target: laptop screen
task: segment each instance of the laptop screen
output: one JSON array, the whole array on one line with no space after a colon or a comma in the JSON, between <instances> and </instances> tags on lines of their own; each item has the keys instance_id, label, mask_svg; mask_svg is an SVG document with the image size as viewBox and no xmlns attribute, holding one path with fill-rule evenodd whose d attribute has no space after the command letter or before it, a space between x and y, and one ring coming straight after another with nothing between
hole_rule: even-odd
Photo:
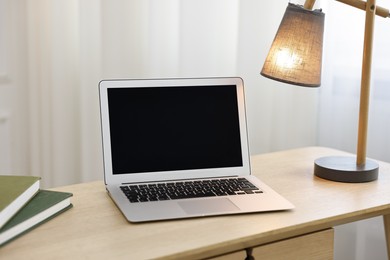
<instances>
[{"instance_id":1,"label":"laptop screen","mask_svg":"<svg viewBox=\"0 0 390 260\"><path fill-rule=\"evenodd\" d=\"M115 87L107 89L109 124L111 147L112 171L113 175L148 172L157 172L228 167L239 167L243 165L239 116L236 85L214 86L174 86L152 87Z\"/></svg>"}]
</instances>

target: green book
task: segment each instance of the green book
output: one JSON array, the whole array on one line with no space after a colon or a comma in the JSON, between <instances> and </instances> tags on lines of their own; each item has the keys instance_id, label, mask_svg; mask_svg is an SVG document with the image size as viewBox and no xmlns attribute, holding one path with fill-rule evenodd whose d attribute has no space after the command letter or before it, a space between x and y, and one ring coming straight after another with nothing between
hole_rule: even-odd
<instances>
[{"instance_id":1,"label":"green book","mask_svg":"<svg viewBox=\"0 0 390 260\"><path fill-rule=\"evenodd\" d=\"M70 199L72 193L43 190L40 190L15 216L0 229L0 247L30 230L47 221L68 209L72 207Z\"/></svg>"},{"instance_id":2,"label":"green book","mask_svg":"<svg viewBox=\"0 0 390 260\"><path fill-rule=\"evenodd\" d=\"M0 175L0 228L14 215L38 192L40 185L40 177L30 176L16 176Z\"/></svg>"}]
</instances>

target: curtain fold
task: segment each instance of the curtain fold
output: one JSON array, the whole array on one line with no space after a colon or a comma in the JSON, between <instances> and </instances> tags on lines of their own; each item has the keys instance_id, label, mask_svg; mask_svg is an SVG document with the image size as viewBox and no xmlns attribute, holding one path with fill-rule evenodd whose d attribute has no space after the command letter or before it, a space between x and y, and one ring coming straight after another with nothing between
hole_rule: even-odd
<instances>
[{"instance_id":1,"label":"curtain fold","mask_svg":"<svg viewBox=\"0 0 390 260\"><path fill-rule=\"evenodd\" d=\"M30 174L41 176L43 187L51 187L99 179L103 178L98 86L100 80L110 78L190 77L213 76L235 76L237 50L238 0L192 1L171 0L167 1L124 0L100 1L85 0L55 1L42 0L34 2L26 1L28 70L29 107L28 116L30 120L29 142Z\"/></svg>"},{"instance_id":2,"label":"curtain fold","mask_svg":"<svg viewBox=\"0 0 390 260\"><path fill-rule=\"evenodd\" d=\"M276 1L266 2L253 0L240 2L240 7L237 62L237 73L244 78L246 88L248 121L251 153L254 154L299 147L315 145L317 140L317 127L318 97L319 89L315 88L309 89L277 82L261 76L260 72L287 5L288 1Z\"/></svg>"},{"instance_id":3,"label":"curtain fold","mask_svg":"<svg viewBox=\"0 0 390 260\"><path fill-rule=\"evenodd\" d=\"M360 90L361 72L363 52L364 22L365 12L334 1L327 1L324 5L326 16L324 42L323 78L320 92L318 118L318 144L355 153L357 149L357 140ZM371 83L370 107L369 118L367 148L367 156L371 158L390 162L390 96L390 65L388 61L390 54L388 47L390 42L387 33L390 23L389 19L376 17L375 22ZM335 227L335 259L351 259L360 260L373 258L378 259L387 259L386 247L383 226L383 221L381 217ZM377 5L389 8L389 1L383 1L378 0Z\"/></svg>"},{"instance_id":4,"label":"curtain fold","mask_svg":"<svg viewBox=\"0 0 390 260\"><path fill-rule=\"evenodd\" d=\"M365 12L334 1L329 1L325 6L327 15L324 48L323 75L322 86L320 94L320 107L318 115L319 124L318 135L318 141L320 145L328 146L355 153L357 148L357 139L359 108L361 74L363 51L364 26ZM389 19L376 17L375 21L373 55L372 62L371 88L367 148L367 155L371 158L390 162L390 139L388 134L390 130L390 65L388 60L390 56L389 45L390 41L386 34L390 23ZM389 1L377 1L377 5L388 7ZM344 17L341 24L340 17Z\"/></svg>"},{"instance_id":5,"label":"curtain fold","mask_svg":"<svg viewBox=\"0 0 390 260\"><path fill-rule=\"evenodd\" d=\"M78 95L79 75L78 16L78 1L61 2L41 1L34 3L27 1L27 8L28 21L27 30L28 69L29 99L30 141L31 174L41 176L43 185L57 185L75 177L80 163L79 148L78 150L79 139L77 126L79 105Z\"/></svg>"},{"instance_id":6,"label":"curtain fold","mask_svg":"<svg viewBox=\"0 0 390 260\"><path fill-rule=\"evenodd\" d=\"M241 76L245 81L251 154L303 146L319 144L354 152L356 143L362 40L362 31L364 12L336 2L322 3L327 9L322 88L311 90L278 83L259 76L259 71L286 6L285 2L267 3L267 8L259 1L216 0L212 1L141 1L114 0L110 1L61 1L57 2L41 0L33 3L27 1L27 36L30 136L30 161L32 174L44 176L43 182L50 186L102 178L102 169L99 110L97 85L100 80L106 78ZM373 68L373 79L368 146L368 156L390 162L390 139L386 136L390 129L390 96L387 88L389 84L388 41L384 19L378 18L376 22ZM351 16L340 25L338 16Z\"/></svg>"},{"instance_id":7,"label":"curtain fold","mask_svg":"<svg viewBox=\"0 0 390 260\"><path fill-rule=\"evenodd\" d=\"M42 188L103 179L103 167L100 128L98 82L103 79L110 78L241 76L245 83L250 153L255 154L303 146L318 145L328 146L352 152L356 151L358 106L363 39L363 26L364 12L334 1L316 1L316 6L324 8L326 16L322 87L318 89L307 89L274 82L259 75L261 67L279 25L288 1L228 0L117 0L17 1L7 0L7 5L12 6L11 20L20 22L18 26L8 28L20 28L26 36L17 38L12 49L21 48L17 56L10 52L7 58L16 57L20 66L17 71L22 73L19 79L12 79L17 88L28 90L20 109L26 113L23 119L14 120L27 129L19 139L28 141L28 146L20 145L21 141L10 140L9 145L17 143L19 147L28 147L28 151L23 151L22 160L12 159L27 164L17 169L29 169L28 174L42 176ZM376 18L368 146L368 156L390 162L390 81L388 19ZM364 243L366 248L359 247L357 241L335 253L339 256L364 256L374 250L380 257L386 250L379 250L371 243ZM365 236L379 238L370 228L364 229ZM388 1L377 0L377 4L388 8ZM352 227L344 233L359 233ZM26 18L20 18L18 14L26 14ZM379 225L370 223L370 227Z\"/></svg>"}]
</instances>

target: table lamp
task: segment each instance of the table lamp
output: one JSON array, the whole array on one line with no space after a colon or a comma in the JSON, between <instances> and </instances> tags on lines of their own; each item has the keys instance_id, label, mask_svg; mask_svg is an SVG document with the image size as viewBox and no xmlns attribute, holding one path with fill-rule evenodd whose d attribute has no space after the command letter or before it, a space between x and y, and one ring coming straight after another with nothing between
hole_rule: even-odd
<instances>
[{"instance_id":1,"label":"table lamp","mask_svg":"<svg viewBox=\"0 0 390 260\"><path fill-rule=\"evenodd\" d=\"M321 83L322 47L325 14L320 10L312 10L316 0L306 0L304 6L296 5L289 3L260 74L268 78L290 84L308 87L318 87ZM375 14L387 18L389 17L389 10L375 5L375 0L367 0L367 2L360 0L336 0L338 1L366 11L361 82L360 104L358 134L357 151L356 157L340 156L323 157L315 160L314 165L314 174L319 177L333 181L357 183L377 180L379 167L377 163L366 158L367 134L372 54L373 37Z\"/></svg>"}]
</instances>

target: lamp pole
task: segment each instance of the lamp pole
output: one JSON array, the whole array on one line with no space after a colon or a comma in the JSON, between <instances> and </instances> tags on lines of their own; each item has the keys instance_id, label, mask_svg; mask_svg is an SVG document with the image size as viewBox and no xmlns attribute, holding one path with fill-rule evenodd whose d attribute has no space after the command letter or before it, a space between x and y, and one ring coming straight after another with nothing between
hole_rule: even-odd
<instances>
[{"instance_id":1,"label":"lamp pole","mask_svg":"<svg viewBox=\"0 0 390 260\"><path fill-rule=\"evenodd\" d=\"M384 17L389 17L389 10L376 6L376 0L367 0L367 2L360 0L336 0L349 5L366 11L365 24L363 54L361 84L359 119L358 131L357 154L356 162L357 166L364 166L366 163L367 137L368 127L369 105L370 93L371 71L373 42L374 28L375 14ZM311 10L314 6L315 0L306 0L304 6L305 9Z\"/></svg>"},{"instance_id":2,"label":"lamp pole","mask_svg":"<svg viewBox=\"0 0 390 260\"><path fill-rule=\"evenodd\" d=\"M289 4L286 11L260 74L272 79L291 84L310 87L316 87L320 85L322 55L322 44L324 15L321 10L317 10L311 11L316 0L306 0L304 6ZM366 182L378 179L379 164L372 160L366 159L367 138L369 107L373 38L375 14L386 18L390 17L389 10L376 6L376 0L367 0L367 2L360 0L336 0L338 1L366 11L361 79L361 87L359 113L359 121L357 147L357 151L356 156L328 156L319 158L314 161L314 175L321 178L334 181L345 182ZM281 53L285 52L287 48L287 57L295 66L286 66L284 62L280 62L284 57ZM309 53L304 51L310 49ZM306 34L302 36L302 31Z\"/></svg>"},{"instance_id":3,"label":"lamp pole","mask_svg":"<svg viewBox=\"0 0 390 260\"><path fill-rule=\"evenodd\" d=\"M375 0L368 0L366 6L365 28L363 54L362 69L361 86L360 101L359 124L358 133L357 156L357 166L365 165L366 161L367 133L368 126L369 104L370 90L372 57L373 41L374 26L376 6Z\"/></svg>"}]
</instances>

